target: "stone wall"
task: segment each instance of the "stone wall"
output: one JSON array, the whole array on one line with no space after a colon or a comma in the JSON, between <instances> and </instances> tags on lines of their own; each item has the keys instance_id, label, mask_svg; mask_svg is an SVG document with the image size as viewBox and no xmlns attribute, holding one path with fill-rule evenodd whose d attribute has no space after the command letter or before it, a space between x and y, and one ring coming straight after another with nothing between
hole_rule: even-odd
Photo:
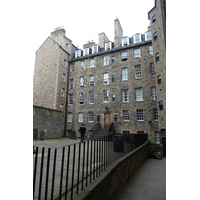
<instances>
[{"instance_id":1,"label":"stone wall","mask_svg":"<svg viewBox=\"0 0 200 200\"><path fill-rule=\"evenodd\" d=\"M149 55L148 48L151 44L150 42L139 46L141 53L141 57L134 60L134 51L138 46L111 52L93 57L88 56L82 59L86 62L83 68L80 67L81 60L74 60L75 70L69 73L69 79L74 79L74 88L69 90L69 94L73 94L74 101L72 105L68 105L67 112L72 113L72 122L67 122L67 129L71 129L77 131L80 126L81 126L82 122L78 122L78 113L83 111L83 123L89 131L97 122L97 115L100 115L100 122L102 127L104 127L104 115L106 111L105 108L108 107L111 117L111 122L115 122L115 128L118 133L122 133L124 131L130 131L130 133L137 133L137 131L144 131L144 133L148 133L148 136L151 142L154 142L154 131L158 131L158 122L153 120L153 108L157 108L157 102L152 100L151 87L156 85L155 78L152 78L149 72L149 66L153 61L153 56ZM142 70L142 79L135 79L134 76L135 65L141 64ZM143 90L143 101L137 103L136 98L135 89L142 86ZM129 89L129 102L122 103L122 89ZM137 121L137 109L144 109L144 121ZM122 81L122 70L124 67L128 67L128 80ZM130 120L127 122L123 121L123 110L129 110L130 116ZM109 102L105 103L103 101L103 90L109 90ZM109 73L109 84L103 84L103 73ZM88 103L89 95L90 90L94 92L94 103L92 104ZM94 113L94 122L88 122L88 112L90 111ZM79 96L80 92L84 92L84 103L79 105ZM108 55L109 59L109 65L103 65L103 56ZM89 76L94 74L94 86L89 86ZM121 53L126 51L128 59L123 62L121 58ZM95 68L90 68L90 58L94 58ZM84 76L84 87L80 87L80 77ZM114 121L115 114L117 117L117 121ZM114 94L115 96L115 100L111 99ZM111 61L113 57L115 61ZM148 121L152 121L151 125ZM114 75L114 80L111 79Z\"/></svg>"},{"instance_id":2,"label":"stone wall","mask_svg":"<svg viewBox=\"0 0 200 200\"><path fill-rule=\"evenodd\" d=\"M56 110L46 108L35 106L33 106L33 126L34 128L38 128L38 139L40 139L40 133L42 129L46 129L47 131L48 132L44 135L44 139L57 138L61 138L64 134L64 119L63 112Z\"/></svg>"},{"instance_id":3,"label":"stone wall","mask_svg":"<svg viewBox=\"0 0 200 200\"><path fill-rule=\"evenodd\" d=\"M107 170L96 180L82 192L74 199L81 199L88 200L93 199L97 200L108 199L112 199L112 198L120 188L121 187L126 183L131 176L141 164L143 161L147 159L149 151L149 142L146 142L145 144L138 148L132 151L120 159L118 160Z\"/></svg>"}]
</instances>

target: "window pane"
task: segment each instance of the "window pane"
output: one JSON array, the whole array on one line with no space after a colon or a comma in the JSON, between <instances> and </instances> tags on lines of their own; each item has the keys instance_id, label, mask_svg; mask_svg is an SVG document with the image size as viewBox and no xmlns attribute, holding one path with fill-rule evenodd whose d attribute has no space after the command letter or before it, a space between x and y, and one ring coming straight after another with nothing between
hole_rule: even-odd
<instances>
[{"instance_id":1,"label":"window pane","mask_svg":"<svg viewBox=\"0 0 200 200\"><path fill-rule=\"evenodd\" d=\"M142 78L142 74L141 65L137 65L136 67L135 65L135 78L138 79L138 78Z\"/></svg>"},{"instance_id":2,"label":"window pane","mask_svg":"<svg viewBox=\"0 0 200 200\"><path fill-rule=\"evenodd\" d=\"M141 88L136 88L136 101L143 101L143 89Z\"/></svg>"},{"instance_id":3,"label":"window pane","mask_svg":"<svg viewBox=\"0 0 200 200\"><path fill-rule=\"evenodd\" d=\"M128 80L128 68L123 68L122 71L122 80Z\"/></svg>"}]
</instances>

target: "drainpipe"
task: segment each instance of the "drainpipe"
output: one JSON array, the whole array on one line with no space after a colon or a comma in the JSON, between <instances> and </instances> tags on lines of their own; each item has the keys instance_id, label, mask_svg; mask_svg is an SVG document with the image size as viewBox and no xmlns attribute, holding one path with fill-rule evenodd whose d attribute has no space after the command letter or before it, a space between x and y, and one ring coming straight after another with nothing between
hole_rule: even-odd
<instances>
[{"instance_id":1,"label":"drainpipe","mask_svg":"<svg viewBox=\"0 0 200 200\"><path fill-rule=\"evenodd\" d=\"M69 67L70 69L69 64L69 60L70 54L68 54L68 67L67 78L67 82L66 95L66 99L65 110L65 114L64 121L65 119L64 126L64 136L68 135L66 133L66 129L67 115L67 111L68 99L68 95L69 81Z\"/></svg>"},{"instance_id":2,"label":"drainpipe","mask_svg":"<svg viewBox=\"0 0 200 200\"><path fill-rule=\"evenodd\" d=\"M166 20L165 11L164 0L162 0L163 8L164 19L165 23L165 28L166 26Z\"/></svg>"}]
</instances>

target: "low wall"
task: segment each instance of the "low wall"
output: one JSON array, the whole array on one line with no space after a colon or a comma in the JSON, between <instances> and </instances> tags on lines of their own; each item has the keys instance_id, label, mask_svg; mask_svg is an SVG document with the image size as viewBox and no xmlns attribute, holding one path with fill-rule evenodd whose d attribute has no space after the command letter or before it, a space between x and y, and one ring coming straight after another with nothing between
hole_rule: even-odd
<instances>
[{"instance_id":1,"label":"low wall","mask_svg":"<svg viewBox=\"0 0 200 200\"><path fill-rule=\"evenodd\" d=\"M55 110L37 106L33 106L33 127L38 129L38 134L37 139L40 139L40 133L42 129L46 129L48 133L44 134L44 139L47 138L45 139L61 138L64 134L64 119L63 112L61 111Z\"/></svg>"},{"instance_id":2,"label":"low wall","mask_svg":"<svg viewBox=\"0 0 200 200\"><path fill-rule=\"evenodd\" d=\"M111 199L116 193L128 180L135 171L141 164L142 162L148 158L149 150L149 142L148 140L145 144L132 151L118 160L112 165L97 179L91 184L83 190L80 194L75 197L75 199L94 200Z\"/></svg>"}]
</instances>

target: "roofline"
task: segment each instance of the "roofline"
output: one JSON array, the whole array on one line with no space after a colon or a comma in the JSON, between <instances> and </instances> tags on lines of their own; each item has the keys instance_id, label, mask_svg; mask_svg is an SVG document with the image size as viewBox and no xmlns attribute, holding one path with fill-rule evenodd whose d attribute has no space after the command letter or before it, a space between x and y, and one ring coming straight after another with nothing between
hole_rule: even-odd
<instances>
[{"instance_id":1,"label":"roofline","mask_svg":"<svg viewBox=\"0 0 200 200\"><path fill-rule=\"evenodd\" d=\"M146 45L152 43L152 40L148 40L150 41L146 41L138 44L134 44L123 47L119 47L115 49L116 48L110 49L112 50L103 51L98 53L92 54L85 56L80 57L71 59L69 62L72 62L80 60L85 59L92 57L98 56L106 54L115 52L128 49L132 48Z\"/></svg>"},{"instance_id":2,"label":"roofline","mask_svg":"<svg viewBox=\"0 0 200 200\"><path fill-rule=\"evenodd\" d=\"M37 52L42 46L46 41L49 37L53 42L54 42L64 51L69 55L70 55L65 49L64 50L60 44L59 44L54 40L50 37L48 36L47 38L38 49L35 53L37 53Z\"/></svg>"},{"instance_id":3,"label":"roofline","mask_svg":"<svg viewBox=\"0 0 200 200\"><path fill-rule=\"evenodd\" d=\"M150 20L150 13L155 7L156 9L156 6L157 0L155 0L155 4L153 8L148 12L148 20Z\"/></svg>"}]
</instances>

